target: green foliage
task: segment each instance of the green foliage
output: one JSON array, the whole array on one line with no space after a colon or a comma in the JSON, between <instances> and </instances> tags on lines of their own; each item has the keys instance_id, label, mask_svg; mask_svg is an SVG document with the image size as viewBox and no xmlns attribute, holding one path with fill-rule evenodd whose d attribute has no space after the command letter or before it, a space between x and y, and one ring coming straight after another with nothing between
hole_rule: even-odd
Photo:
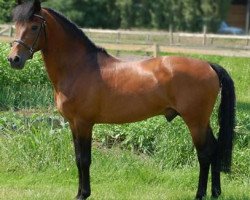
<instances>
[{"instance_id":1,"label":"green foliage","mask_svg":"<svg viewBox=\"0 0 250 200\"><path fill-rule=\"evenodd\" d=\"M0 11L1 9L0 16L0 23L4 23L12 21L11 20L11 11L13 7L15 4L15 0L0 0Z\"/></svg>"},{"instance_id":2,"label":"green foliage","mask_svg":"<svg viewBox=\"0 0 250 200\"><path fill-rule=\"evenodd\" d=\"M168 4L161 0L162 1L158 1L158 3L153 3L152 6L152 10L151 14L152 24L153 28L160 29L166 29L168 25L172 24L173 20L172 18L173 18L171 14L172 10L171 12L172 7ZM164 10L164 12L159 12L160 10Z\"/></svg>"},{"instance_id":3,"label":"green foliage","mask_svg":"<svg viewBox=\"0 0 250 200\"><path fill-rule=\"evenodd\" d=\"M23 111L23 113L0 113L0 147L0 159L1 161L0 168L5 168L5 170L10 171L22 170L27 169L37 171L45 170L52 165L56 168L59 166L61 170L65 170L68 166L66 164L74 161L74 158L72 149L72 145L70 141L70 134L64 134L69 132L65 127L66 125L63 119L52 113L49 116L45 113L31 113ZM72 156L68 156L68 152L72 152Z\"/></svg>"},{"instance_id":4,"label":"green foliage","mask_svg":"<svg viewBox=\"0 0 250 200\"><path fill-rule=\"evenodd\" d=\"M4 85L3 84L0 88L0 110L7 110L32 109L45 108L50 108L54 106L54 102L52 89L51 86L46 84L38 85L23 84L19 85L13 84L12 86Z\"/></svg>"},{"instance_id":5,"label":"green foliage","mask_svg":"<svg viewBox=\"0 0 250 200\"><path fill-rule=\"evenodd\" d=\"M129 124L121 125L100 125L95 129L94 136L97 141L101 142L104 146L111 147L114 145L117 145L124 149L128 149L134 152L147 154L153 156L157 160L159 165L163 168L167 166L173 168L188 165L192 165L196 163L196 157L189 132L183 122L180 118L176 119L169 125L164 117L156 117L141 122Z\"/></svg>"},{"instance_id":6,"label":"green foliage","mask_svg":"<svg viewBox=\"0 0 250 200\"><path fill-rule=\"evenodd\" d=\"M101 0L103 1L95 0L82 0L78 1L74 0L66 1L59 0L55 1L56 0L45 3L45 5L59 10L80 26L84 27L113 28L147 28L168 29L170 25L176 30L189 31L201 31L203 24L207 24L209 31L216 31L221 20L226 18L231 0L222 0L218 1L206 0L203 1L199 0L160 0L156 1L146 0Z\"/></svg>"},{"instance_id":7,"label":"green foliage","mask_svg":"<svg viewBox=\"0 0 250 200\"><path fill-rule=\"evenodd\" d=\"M220 1L206 0L203 1L199 0L159 0L157 1L145 0L70 0L66 1L60 0L53 0L43 3L44 6L53 8L61 12L81 27L104 28L147 28L168 29L171 25L175 30L188 31L201 31L203 24L207 24L209 31L216 31L221 20L226 18L231 0L218 0ZM0 0L0 7L1 11L0 16L0 23L11 22L11 10L15 4L13 0Z\"/></svg>"},{"instance_id":8,"label":"green foliage","mask_svg":"<svg viewBox=\"0 0 250 200\"><path fill-rule=\"evenodd\" d=\"M43 171L52 167L56 169L58 166L62 170L69 168L74 159L72 144L68 123L63 120L57 113L41 111L37 112L28 111L24 111L18 112L4 112L0 113L0 160L1 158L0 168L9 171L19 171L23 169L35 171ZM123 149L132 151L134 153L148 155L154 159L158 167L166 169L173 169L196 166L198 164L195 151L188 131L181 119L175 119L170 125L164 118L156 117L145 121L136 123L121 125L96 125L94 128L94 141L103 146L108 148L117 146ZM235 177L249 177L250 171L249 172L250 159L249 155L250 151L250 132L249 116L244 108L236 113L239 117L236 129L236 137L234 150L233 167L232 171ZM216 118L212 120L216 123Z\"/></svg>"},{"instance_id":9,"label":"green foliage","mask_svg":"<svg viewBox=\"0 0 250 200\"><path fill-rule=\"evenodd\" d=\"M43 62L41 62L41 56L39 53L35 54L33 59L31 60L33 61L27 61L27 62L23 70L15 70L11 68L7 60L8 54L10 50L9 45L5 43L0 43L0 61L1 65L0 70L0 81L2 86L21 85L29 84L32 85L49 84L45 69L43 66Z\"/></svg>"},{"instance_id":10,"label":"green foliage","mask_svg":"<svg viewBox=\"0 0 250 200\"><path fill-rule=\"evenodd\" d=\"M80 26L88 27L103 28L119 28L120 14L119 10L117 7L116 0L100 0L102 1L96 0L72 0L68 1L58 0L53 0L43 4L47 7L51 7L57 10L58 10L68 17L73 21Z\"/></svg>"},{"instance_id":11,"label":"green foliage","mask_svg":"<svg viewBox=\"0 0 250 200\"><path fill-rule=\"evenodd\" d=\"M135 16L134 12L132 10L133 6L132 4L132 0L120 0L122 1L118 1L117 4L120 10L120 26L123 28L129 28L134 26Z\"/></svg>"},{"instance_id":12,"label":"green foliage","mask_svg":"<svg viewBox=\"0 0 250 200\"><path fill-rule=\"evenodd\" d=\"M23 70L15 70L11 68L7 60L7 56L10 50L9 46L5 43L0 43L0 80L1 84L0 91L0 110L3 110L28 108L51 107L53 104L53 98L52 89L47 76L45 69L41 60L41 56L39 53L35 54L32 60L27 62Z\"/></svg>"}]
</instances>

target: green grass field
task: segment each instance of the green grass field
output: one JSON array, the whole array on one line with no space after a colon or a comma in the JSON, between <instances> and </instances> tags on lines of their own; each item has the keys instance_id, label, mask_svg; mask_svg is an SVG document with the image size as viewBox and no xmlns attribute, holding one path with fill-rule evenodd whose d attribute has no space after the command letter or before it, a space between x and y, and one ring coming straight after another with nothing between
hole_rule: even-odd
<instances>
[{"instance_id":1,"label":"green grass field","mask_svg":"<svg viewBox=\"0 0 250 200\"><path fill-rule=\"evenodd\" d=\"M92 177L91 181L93 194L90 199L95 200L118 200L126 200L131 199L136 200L141 199L152 200L181 199L192 200L196 191L197 167L189 167L181 169L171 170L160 170L154 160L144 156L137 156L129 152L120 150L115 148L111 150L95 147L93 154L93 163L91 173ZM77 177L73 163L70 169L48 170L34 173L30 172L15 172L11 173L9 172L1 173L0 184L1 184L0 195L4 199L72 199L76 193L77 183L76 179ZM223 196L219 199L232 200L249 200L250 195L249 188L249 180L233 178L223 175L222 181L223 183Z\"/></svg>"},{"instance_id":2,"label":"green grass field","mask_svg":"<svg viewBox=\"0 0 250 200\"><path fill-rule=\"evenodd\" d=\"M189 200L193 199L197 188L198 174L198 164L193 146L187 129L180 118L175 119L172 123L167 123L163 117L156 117L145 121L131 124L117 125L96 125L94 131L93 160L91 170L92 195L90 200L128 200L132 199L137 200ZM29 81L27 85L21 86L11 85L0 87L0 106L2 110L0 114L0 199L6 200L23 199L73 199L76 194L77 186L77 172L74 159L73 148L67 122L62 119L54 109L50 85L30 86ZM222 175L222 187L223 193L219 200L250 200L250 194L250 82L250 58L238 58L214 56L206 56L190 55L195 57L217 63L225 67L234 79L237 97L237 121L232 174L228 175ZM218 130L215 111L212 122L214 129ZM210 200L210 183L209 181L208 194ZM4 67L8 67L5 62Z\"/></svg>"}]
</instances>

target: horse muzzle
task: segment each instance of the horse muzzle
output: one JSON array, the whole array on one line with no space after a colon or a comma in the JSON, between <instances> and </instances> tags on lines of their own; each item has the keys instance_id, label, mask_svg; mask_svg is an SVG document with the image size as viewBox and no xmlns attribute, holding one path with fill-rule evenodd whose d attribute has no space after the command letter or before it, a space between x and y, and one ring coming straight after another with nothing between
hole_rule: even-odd
<instances>
[{"instance_id":1,"label":"horse muzzle","mask_svg":"<svg viewBox=\"0 0 250 200\"><path fill-rule=\"evenodd\" d=\"M13 57L9 57L7 58L12 68L16 69L20 69L19 70L24 68L24 67L26 60L21 58L21 57L17 55Z\"/></svg>"}]
</instances>

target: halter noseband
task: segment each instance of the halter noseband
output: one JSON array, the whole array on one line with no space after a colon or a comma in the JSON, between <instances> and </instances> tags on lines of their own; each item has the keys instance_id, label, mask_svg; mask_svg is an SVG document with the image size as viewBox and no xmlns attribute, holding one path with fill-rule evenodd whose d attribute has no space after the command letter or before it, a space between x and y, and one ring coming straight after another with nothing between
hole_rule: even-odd
<instances>
[{"instance_id":1,"label":"halter noseband","mask_svg":"<svg viewBox=\"0 0 250 200\"><path fill-rule=\"evenodd\" d=\"M27 49L30 53L30 58L32 58L35 51L34 48L36 44L43 28L44 32L45 39L47 38L46 33L45 27L46 25L46 21L42 16L35 14L34 13L34 17L38 17L40 19L44 21L42 22L38 33L31 47L26 44L25 43L25 42L20 39L17 39L13 41L13 43L17 43L21 45Z\"/></svg>"}]
</instances>

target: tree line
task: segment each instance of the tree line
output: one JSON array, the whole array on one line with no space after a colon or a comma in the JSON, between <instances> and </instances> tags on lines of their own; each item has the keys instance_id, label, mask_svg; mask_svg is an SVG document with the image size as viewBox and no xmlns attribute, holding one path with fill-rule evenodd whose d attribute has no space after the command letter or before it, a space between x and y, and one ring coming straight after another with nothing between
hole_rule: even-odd
<instances>
[{"instance_id":1,"label":"tree line","mask_svg":"<svg viewBox=\"0 0 250 200\"><path fill-rule=\"evenodd\" d=\"M120 28L127 29L135 28L152 29L169 29L170 25L175 31L190 31L194 32L201 31L203 25L207 25L209 31L216 31L221 21L225 19L232 0L153 0L81 0L48 0L43 3L43 7L50 7L61 12L81 27L90 28L103 28L116 29ZM11 10L15 4L15 0L0 0L0 23L11 21Z\"/></svg>"}]
</instances>

